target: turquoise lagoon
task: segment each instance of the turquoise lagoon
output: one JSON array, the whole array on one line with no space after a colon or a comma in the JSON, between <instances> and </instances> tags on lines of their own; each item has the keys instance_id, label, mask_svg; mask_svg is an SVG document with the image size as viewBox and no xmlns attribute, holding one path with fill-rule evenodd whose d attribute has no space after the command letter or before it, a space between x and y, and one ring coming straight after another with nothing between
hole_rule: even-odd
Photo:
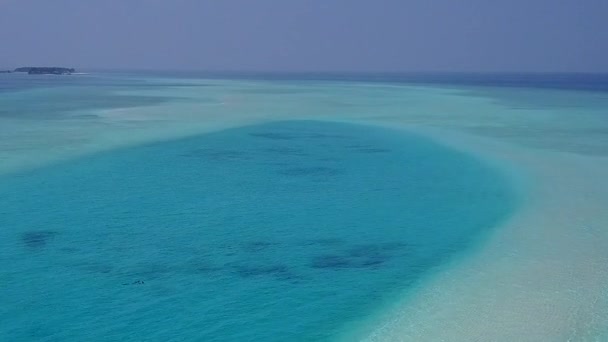
<instances>
[{"instance_id":1,"label":"turquoise lagoon","mask_svg":"<svg viewBox=\"0 0 608 342\"><path fill-rule=\"evenodd\" d=\"M360 113L373 107L373 100L364 106L342 105L324 109L327 113L313 120L304 115L270 118L221 130L115 148L0 175L0 260L4 266L0 271L0 339L45 341L166 340L242 341L333 340L358 323L366 321L425 282L425 277L483 244L484 237L512 214L518 202L512 180L501 171L476 158L416 135L374 126L332 121L330 113L338 108L336 119L348 118L350 110ZM25 127L69 124L72 133L98 119L92 110L129 107L144 114L163 104L178 111L180 103L196 103L175 94L196 89L191 80L182 84L135 81L130 77L88 77L85 84L45 85L31 89L8 89L0 93L3 120L26 132ZM250 109L259 112L268 97L280 97L271 109L285 108L293 95L299 98L293 113L319 110L318 104L308 98L318 84L311 81L282 80L276 85L234 82L243 96L263 98ZM341 79L338 84L329 83L327 97L344 101L352 90L354 104L360 89ZM394 85L369 90L395 96ZM54 138L44 132L32 144ZM68 91L83 91L88 96L69 96ZM55 103L55 110L46 112L44 103ZM14 115L23 102L23 116ZM247 102L238 108L246 116ZM135 90L146 91L153 95L137 95ZM10 146L6 132L2 146Z\"/></svg>"},{"instance_id":2,"label":"turquoise lagoon","mask_svg":"<svg viewBox=\"0 0 608 342\"><path fill-rule=\"evenodd\" d=\"M179 140L107 152L1 179L3 289L1 314L3 339L96 340L326 340L338 333L344 324L361 317L464 248L512 210L512 195L500 175L474 159L419 138L371 127L313 121L288 121L245 127Z\"/></svg>"}]
</instances>

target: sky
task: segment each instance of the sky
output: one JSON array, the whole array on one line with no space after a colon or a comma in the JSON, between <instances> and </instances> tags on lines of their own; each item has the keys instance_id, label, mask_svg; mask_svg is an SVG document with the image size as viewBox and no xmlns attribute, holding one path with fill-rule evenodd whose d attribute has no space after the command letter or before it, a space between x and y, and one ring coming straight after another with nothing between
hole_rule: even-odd
<instances>
[{"instance_id":1,"label":"sky","mask_svg":"<svg viewBox=\"0 0 608 342\"><path fill-rule=\"evenodd\" d=\"M608 0L0 0L0 67L35 66L67 66L81 68L162 69L168 70L337 72L342 71L375 72L379 71L418 72L446 71L465 72L608 72Z\"/></svg>"}]
</instances>

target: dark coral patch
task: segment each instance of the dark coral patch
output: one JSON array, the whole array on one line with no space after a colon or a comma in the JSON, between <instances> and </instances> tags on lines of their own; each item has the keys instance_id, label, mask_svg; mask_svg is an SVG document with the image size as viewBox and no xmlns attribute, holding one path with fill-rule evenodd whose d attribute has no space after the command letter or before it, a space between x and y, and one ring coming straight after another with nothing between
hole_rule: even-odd
<instances>
[{"instance_id":1,"label":"dark coral patch","mask_svg":"<svg viewBox=\"0 0 608 342\"><path fill-rule=\"evenodd\" d=\"M312 268L332 269L334 270L360 268L376 269L391 260L398 251L406 247L406 244L398 242L392 242L388 243L362 244L353 246L344 250L340 255L324 255L313 258L311 265Z\"/></svg>"},{"instance_id":2,"label":"dark coral patch","mask_svg":"<svg viewBox=\"0 0 608 342\"><path fill-rule=\"evenodd\" d=\"M145 281L141 280L137 280L129 283L124 283L121 285L144 285L145 283Z\"/></svg>"},{"instance_id":3,"label":"dark coral patch","mask_svg":"<svg viewBox=\"0 0 608 342\"><path fill-rule=\"evenodd\" d=\"M46 247L49 242L53 240L58 233L53 231L31 231L22 234L21 239L24 245L29 248L34 249L40 249Z\"/></svg>"},{"instance_id":4,"label":"dark coral patch","mask_svg":"<svg viewBox=\"0 0 608 342\"><path fill-rule=\"evenodd\" d=\"M362 260L357 264L361 266L359 267L373 268L377 267L383 264L389 260L390 258L386 256L376 256L378 257L367 258L363 260Z\"/></svg>"}]
</instances>

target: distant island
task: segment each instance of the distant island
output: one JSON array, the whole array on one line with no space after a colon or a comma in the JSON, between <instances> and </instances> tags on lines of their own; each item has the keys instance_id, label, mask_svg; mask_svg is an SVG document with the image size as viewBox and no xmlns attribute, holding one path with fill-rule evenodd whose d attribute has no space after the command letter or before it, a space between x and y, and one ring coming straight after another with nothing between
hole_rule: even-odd
<instances>
[{"instance_id":1,"label":"distant island","mask_svg":"<svg viewBox=\"0 0 608 342\"><path fill-rule=\"evenodd\" d=\"M47 74L58 75L69 75L76 72L75 68L53 67L22 67L14 69L14 72L20 72L37 75Z\"/></svg>"}]
</instances>

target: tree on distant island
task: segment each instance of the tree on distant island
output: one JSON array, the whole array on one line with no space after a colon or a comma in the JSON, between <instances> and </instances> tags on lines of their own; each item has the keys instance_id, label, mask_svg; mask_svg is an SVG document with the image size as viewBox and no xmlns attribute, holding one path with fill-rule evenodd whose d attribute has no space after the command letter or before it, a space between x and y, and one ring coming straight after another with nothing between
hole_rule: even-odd
<instances>
[{"instance_id":1,"label":"tree on distant island","mask_svg":"<svg viewBox=\"0 0 608 342\"><path fill-rule=\"evenodd\" d=\"M14 72L26 72L29 74L43 74L64 75L68 75L76 72L75 68L53 67L21 67L15 69Z\"/></svg>"}]
</instances>

